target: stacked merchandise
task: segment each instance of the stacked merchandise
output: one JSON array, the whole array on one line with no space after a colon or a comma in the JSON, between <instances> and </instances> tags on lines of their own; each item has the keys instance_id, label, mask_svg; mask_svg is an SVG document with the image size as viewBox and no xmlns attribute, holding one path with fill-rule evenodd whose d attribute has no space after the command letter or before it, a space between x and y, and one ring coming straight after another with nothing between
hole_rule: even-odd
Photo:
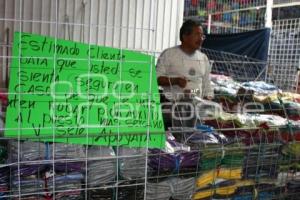
<instances>
[{"instance_id":1,"label":"stacked merchandise","mask_svg":"<svg viewBox=\"0 0 300 200\"><path fill-rule=\"evenodd\" d=\"M147 163L146 156L147 150L144 148L135 148L121 147L115 150L118 152L119 158L118 163L119 161L119 174L121 179L126 180L119 186L118 193L118 199L144 199L144 193L145 173L149 172L150 172L149 167L146 172L146 167Z\"/></svg>"},{"instance_id":2,"label":"stacked merchandise","mask_svg":"<svg viewBox=\"0 0 300 200\"><path fill-rule=\"evenodd\" d=\"M191 197L194 191L195 182L195 178L191 177L192 178L181 178L175 177L177 178L168 178L162 181L152 182L148 182L147 184L146 199L149 200L169 200L170 198L175 199L182 200L186 200L191 199Z\"/></svg>"},{"instance_id":3,"label":"stacked merchandise","mask_svg":"<svg viewBox=\"0 0 300 200\"><path fill-rule=\"evenodd\" d=\"M88 148L88 156L89 160L87 164L87 186L90 190L89 189L88 195L89 199L99 199L108 200L112 198L114 193L113 189L109 188L107 190L106 186L112 185L116 179L117 165L117 159L114 150L110 147L106 147L92 146Z\"/></svg>"},{"instance_id":4,"label":"stacked merchandise","mask_svg":"<svg viewBox=\"0 0 300 200\"><path fill-rule=\"evenodd\" d=\"M51 163L55 160L64 159L75 159L73 158L81 159L85 157L82 146L70 144L56 143L52 144L48 143L33 142L27 141L9 141L9 162L24 161L38 161L42 163L42 164L47 163Z\"/></svg>"},{"instance_id":5,"label":"stacked merchandise","mask_svg":"<svg viewBox=\"0 0 300 200\"><path fill-rule=\"evenodd\" d=\"M261 81L252 81L243 83L235 82L232 78L222 75L212 75L211 77L212 83L214 87L215 96L215 101L216 101L222 104L225 111L234 110L239 103L250 103L253 105L248 105L247 109L260 109L263 104L263 112L266 114L274 114L279 115L283 117L288 117L289 119L298 120L300 119L300 95L298 94L287 92L283 92L275 86Z\"/></svg>"},{"instance_id":6,"label":"stacked merchandise","mask_svg":"<svg viewBox=\"0 0 300 200\"><path fill-rule=\"evenodd\" d=\"M140 199L144 199L144 186L141 184L132 184L129 182L124 182L121 184L117 186L119 187L115 188L107 188L91 190L88 193L88 199L97 200L114 200L116 199L121 200L136 199L136 200Z\"/></svg>"},{"instance_id":7,"label":"stacked merchandise","mask_svg":"<svg viewBox=\"0 0 300 200\"><path fill-rule=\"evenodd\" d=\"M287 195L288 193L287 199L289 199L294 200L299 199L300 183L300 176L299 174L296 176L291 180L290 179L288 183L287 184Z\"/></svg>"},{"instance_id":8,"label":"stacked merchandise","mask_svg":"<svg viewBox=\"0 0 300 200\"><path fill-rule=\"evenodd\" d=\"M45 191L48 193L44 194L49 197L49 196L53 198L54 194L55 195L55 199L63 199L68 200L66 199L74 200L81 199L81 188L82 182L84 179L84 177L82 173L77 171L72 172L68 171L64 173L65 172L58 172L59 170L55 170L58 171L53 175L52 176L53 171L51 170L46 172L45 171L46 176L45 183ZM46 175L49 174L49 176Z\"/></svg>"},{"instance_id":9,"label":"stacked merchandise","mask_svg":"<svg viewBox=\"0 0 300 200\"><path fill-rule=\"evenodd\" d=\"M83 150L82 146L78 145L58 143L53 143L55 144L50 145L50 151L54 150L54 157L50 156L50 159L56 159L54 166L48 167L48 170L44 172L44 176L46 177L45 182L45 187L48 191L47 195L51 194L52 198L55 194L55 199L69 199L73 200L82 198L81 189L85 174L83 174L84 164L81 160L83 160L86 156ZM55 193L51 192L55 190ZM54 173L54 175L51 174Z\"/></svg>"},{"instance_id":10,"label":"stacked merchandise","mask_svg":"<svg viewBox=\"0 0 300 200\"><path fill-rule=\"evenodd\" d=\"M251 146L247 151L246 156L244 170L244 174L246 178L254 179L256 180L262 178L276 178L278 174L278 161L280 148L280 144L272 143L265 143L263 140L262 143L255 145Z\"/></svg>"},{"instance_id":11,"label":"stacked merchandise","mask_svg":"<svg viewBox=\"0 0 300 200\"><path fill-rule=\"evenodd\" d=\"M300 123L294 120L300 119L300 95L281 91L276 86L259 81L240 83L235 81L229 77L221 75L212 75L212 82L214 85L215 97L215 101L219 102L222 106L224 111L217 115L211 116L210 120L205 120L204 123L213 127L223 129L222 132L227 136L233 137L237 136L243 139L245 143L249 144L253 143L251 138L260 138L262 133L254 128L263 129L267 137L269 142L276 141L283 139L287 141L295 140L300 141Z\"/></svg>"},{"instance_id":12,"label":"stacked merchandise","mask_svg":"<svg viewBox=\"0 0 300 200\"><path fill-rule=\"evenodd\" d=\"M233 106L233 105L237 103L237 92L238 90L241 86L241 84L235 81L231 78L227 76L221 75L212 74L211 77L211 84L212 84L214 88L215 100L216 101L222 104L224 104L227 106L224 108L229 108Z\"/></svg>"},{"instance_id":13,"label":"stacked merchandise","mask_svg":"<svg viewBox=\"0 0 300 200\"><path fill-rule=\"evenodd\" d=\"M158 176L165 174L170 174L184 172L195 172L198 166L200 156L198 151L190 151L190 149L187 145L177 142L174 136L170 133L168 133L167 136L166 146L164 150L158 149L149 149L149 155L148 166L152 169L154 174Z\"/></svg>"},{"instance_id":14,"label":"stacked merchandise","mask_svg":"<svg viewBox=\"0 0 300 200\"><path fill-rule=\"evenodd\" d=\"M250 194L254 194L258 195L257 199L272 199L281 192L281 185L277 185L277 177L279 173L279 169L280 149L281 144L276 142L270 143L262 139L259 143L253 145L248 147L246 154L246 158L245 158L243 171L244 177L248 179L255 180L255 189L253 192L253 188L250 188ZM247 196L247 191L245 195L245 188L241 188L244 190L240 190L240 195L244 195Z\"/></svg>"},{"instance_id":15,"label":"stacked merchandise","mask_svg":"<svg viewBox=\"0 0 300 200\"><path fill-rule=\"evenodd\" d=\"M29 199L35 199L43 197L46 198L54 197L61 199L81 199L81 183L83 179L82 168L82 162L77 162L70 160L75 158L80 159L84 158L84 153L82 147L76 145L56 143L54 144L23 141L18 142L16 141L9 141L9 154L8 163L10 164L12 173L11 178L11 190L13 195L20 196L18 195L25 196ZM19 166L18 163L22 163Z\"/></svg>"},{"instance_id":16,"label":"stacked merchandise","mask_svg":"<svg viewBox=\"0 0 300 200\"><path fill-rule=\"evenodd\" d=\"M241 168L229 169L223 168L219 168L221 169L212 170L205 172L199 177L198 177L196 181L196 185L197 189L193 196L193 199L205 199L214 197L215 198L226 198L230 197L235 194L235 193L239 187L247 185L253 185L253 181L247 180L241 180L242 178L242 170Z\"/></svg>"},{"instance_id":17,"label":"stacked merchandise","mask_svg":"<svg viewBox=\"0 0 300 200\"><path fill-rule=\"evenodd\" d=\"M245 154L245 150L246 148L244 144L238 139L230 139L228 143L224 145L224 150L225 154L221 162L221 166L225 168L239 168L243 166Z\"/></svg>"},{"instance_id":18,"label":"stacked merchandise","mask_svg":"<svg viewBox=\"0 0 300 200\"><path fill-rule=\"evenodd\" d=\"M116 192L118 194L117 199L121 200L136 199L144 199L144 183L136 184L135 184L131 181L129 182L123 182L119 187ZM112 200L114 200L113 198Z\"/></svg>"},{"instance_id":19,"label":"stacked merchandise","mask_svg":"<svg viewBox=\"0 0 300 200\"><path fill-rule=\"evenodd\" d=\"M300 172L296 171L295 171L291 169L291 170L285 172L281 172L279 173L277 181L277 185L281 186L282 187L282 191L278 196L282 199L294 200L299 199L300 177Z\"/></svg>"},{"instance_id":20,"label":"stacked merchandise","mask_svg":"<svg viewBox=\"0 0 300 200\"><path fill-rule=\"evenodd\" d=\"M199 168L203 171L214 169L218 168L220 166L224 153L223 145L227 143L228 141L226 137L223 134L215 132L211 127L201 125L203 126L197 126L197 130L187 137L186 143L195 151L199 151L201 156L201 158L199 164Z\"/></svg>"},{"instance_id":21,"label":"stacked merchandise","mask_svg":"<svg viewBox=\"0 0 300 200\"><path fill-rule=\"evenodd\" d=\"M298 142L289 142L291 143L287 143L282 146L281 153L282 156L279 158L281 158L279 162L280 165L279 166L281 172L287 172L291 170L294 171L299 171L300 169L300 143Z\"/></svg>"},{"instance_id":22,"label":"stacked merchandise","mask_svg":"<svg viewBox=\"0 0 300 200\"><path fill-rule=\"evenodd\" d=\"M22 165L18 168L17 166L13 166L11 169L11 189L12 195L19 196L23 198L30 199L38 199L43 197L44 195L45 182L42 173L45 168L43 165L33 164L32 165L28 164L26 165Z\"/></svg>"},{"instance_id":23,"label":"stacked merchandise","mask_svg":"<svg viewBox=\"0 0 300 200\"><path fill-rule=\"evenodd\" d=\"M41 198L44 193L44 178L42 174L46 167L44 164L29 164L29 163L18 165L18 161L21 162L42 160L46 157L44 155L46 151L45 144L32 142L21 142L13 141L9 141L8 164L12 164L11 171L11 190L13 195L20 195L25 197L29 199ZM18 144L20 148L18 150Z\"/></svg>"},{"instance_id":24,"label":"stacked merchandise","mask_svg":"<svg viewBox=\"0 0 300 200\"><path fill-rule=\"evenodd\" d=\"M114 194L114 189L112 188L106 188L104 189L92 189L88 191L88 198L86 199L95 200L111 200L115 199L114 196L115 192Z\"/></svg>"},{"instance_id":25,"label":"stacked merchandise","mask_svg":"<svg viewBox=\"0 0 300 200\"><path fill-rule=\"evenodd\" d=\"M300 140L300 120L298 121L289 121L289 123L285 126L279 127L278 131L279 129L281 139L285 142L292 142L294 141L299 142Z\"/></svg>"},{"instance_id":26,"label":"stacked merchandise","mask_svg":"<svg viewBox=\"0 0 300 200\"><path fill-rule=\"evenodd\" d=\"M6 145L2 144L0 144L0 165L5 164L7 157L7 149Z\"/></svg>"},{"instance_id":27,"label":"stacked merchandise","mask_svg":"<svg viewBox=\"0 0 300 200\"><path fill-rule=\"evenodd\" d=\"M222 134L215 131L210 127L202 125L203 126L198 126L196 131L188 138L188 143L192 149L197 149L201 152L200 171L201 175L197 178L196 183L197 189L193 196L193 199L202 199L214 197L223 197L234 194L235 191L240 185L248 183L241 181L242 175L242 163L244 154L243 149L236 141L230 140ZM233 147L236 150L232 151Z\"/></svg>"},{"instance_id":28,"label":"stacked merchandise","mask_svg":"<svg viewBox=\"0 0 300 200\"><path fill-rule=\"evenodd\" d=\"M298 120L300 111L299 99L300 95L296 94L283 92L273 85L258 81L241 83L235 82L231 78L222 76L211 77L215 87L216 98L214 99L219 102L227 113L224 112L212 119L204 122L216 128L221 128L221 132L229 138L234 138L238 137L240 140L239 144L245 143L243 149L247 150L246 155L244 160L240 159L239 163L243 162L243 178L249 181L256 181L251 185L238 187L233 199L241 199L249 197L251 200L255 194L257 199L271 199L282 192L282 187L286 187L286 182L279 184L275 182L279 171L290 169L296 170L297 166L297 158L291 153L291 149L287 152L287 148L282 152L283 158L280 153L282 142L299 140L299 122L292 120ZM242 106L247 103L254 103L248 109L252 109L252 113L241 113L238 106ZM263 105L263 112L255 113L259 108L256 104ZM233 156L235 151L229 152L231 148L224 150ZM223 159L223 165L225 164Z\"/></svg>"},{"instance_id":29,"label":"stacked merchandise","mask_svg":"<svg viewBox=\"0 0 300 200\"><path fill-rule=\"evenodd\" d=\"M254 199L261 200L268 200L277 199L276 197L283 192L283 189L277 186L273 183L272 182L270 183L266 181L267 182L255 183L253 181L253 184L245 185L240 187L236 190L235 195L233 195L231 199L234 200L250 200Z\"/></svg>"},{"instance_id":30,"label":"stacked merchandise","mask_svg":"<svg viewBox=\"0 0 300 200\"><path fill-rule=\"evenodd\" d=\"M145 178L145 167L147 162L146 157L146 149L144 148L134 148L120 147L118 150L120 176L124 179L127 180L136 180L143 179L144 176Z\"/></svg>"},{"instance_id":31,"label":"stacked merchandise","mask_svg":"<svg viewBox=\"0 0 300 200\"><path fill-rule=\"evenodd\" d=\"M254 94L248 99L248 101L257 102L263 104L266 113L276 114L283 117L287 117L290 119L296 120L300 119L300 105L299 103L300 95L292 93L287 92L283 92L273 85L262 82L256 81L258 82L247 82L242 84L242 89L244 90L241 94L238 91L237 95L243 95L243 93L250 93Z\"/></svg>"},{"instance_id":32,"label":"stacked merchandise","mask_svg":"<svg viewBox=\"0 0 300 200\"><path fill-rule=\"evenodd\" d=\"M116 161L117 163L116 156L114 150L110 147L104 147L92 146L88 148L88 156L89 160L87 166L87 181L88 187L98 187L110 184L115 180L116 172Z\"/></svg>"},{"instance_id":33,"label":"stacked merchandise","mask_svg":"<svg viewBox=\"0 0 300 200\"><path fill-rule=\"evenodd\" d=\"M146 182L144 181L145 174L145 149L141 148L131 148L121 147L115 151L111 148L99 147L89 147L89 155L91 159L89 163L88 170L88 183L89 187L97 187L89 191L88 197L89 199L112 200L117 198L122 200L133 199L143 199L144 195L144 187L142 183ZM118 188L114 188L113 185L108 184L113 184L117 177L117 171L119 172L118 183ZM102 188L95 189L100 186ZM117 157L117 153L118 155L118 160Z\"/></svg>"},{"instance_id":34,"label":"stacked merchandise","mask_svg":"<svg viewBox=\"0 0 300 200\"><path fill-rule=\"evenodd\" d=\"M285 179L282 181L283 180L280 181L284 183L283 184L287 182L286 188L289 195L286 197L289 199L295 199L299 198L300 184L300 172L299 174L300 166L300 143L298 142L290 142L283 145L281 151L282 156L279 162L280 163L279 167L281 172L281 179Z\"/></svg>"},{"instance_id":35,"label":"stacked merchandise","mask_svg":"<svg viewBox=\"0 0 300 200\"><path fill-rule=\"evenodd\" d=\"M7 158L7 153L5 145L0 145L0 198L6 195L7 195L8 189L9 172L9 168L4 166L5 163Z\"/></svg>"},{"instance_id":36,"label":"stacked merchandise","mask_svg":"<svg viewBox=\"0 0 300 200\"><path fill-rule=\"evenodd\" d=\"M0 165L0 199L5 199L7 198L3 198L7 195L8 195L9 190L8 186L9 180L9 168L4 166L5 167L1 167Z\"/></svg>"},{"instance_id":37,"label":"stacked merchandise","mask_svg":"<svg viewBox=\"0 0 300 200\"><path fill-rule=\"evenodd\" d=\"M190 149L190 147L185 144L178 142L178 139L175 138L171 132L167 132L167 139L165 149L162 150L158 149L149 149L149 154L148 165L151 169L151 174L147 182L146 193L146 200L159 200L180 199L185 200L190 199L194 191L195 181L194 177L196 172L199 165L199 160L200 156L199 151L194 151Z\"/></svg>"}]
</instances>

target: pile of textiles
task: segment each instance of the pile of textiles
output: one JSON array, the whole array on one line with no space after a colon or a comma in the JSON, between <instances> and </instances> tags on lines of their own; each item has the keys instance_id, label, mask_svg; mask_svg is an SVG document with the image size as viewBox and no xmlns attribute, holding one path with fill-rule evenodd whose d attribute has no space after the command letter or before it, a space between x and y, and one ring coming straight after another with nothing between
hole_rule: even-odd
<instances>
[{"instance_id":1,"label":"pile of textiles","mask_svg":"<svg viewBox=\"0 0 300 200\"><path fill-rule=\"evenodd\" d=\"M24 141L16 142L18 141L9 141L9 148L8 163L11 169L12 188L11 186L12 194L17 195L21 194L26 196L26 198L31 198L35 199L40 198L48 198L53 197L52 191L55 191L55 197L58 199L81 199L81 187L84 177L82 173L84 164L80 159L83 159L85 155L82 146L78 145L55 143L55 144ZM77 161L73 161L75 157Z\"/></svg>"},{"instance_id":2,"label":"pile of textiles","mask_svg":"<svg viewBox=\"0 0 300 200\"><path fill-rule=\"evenodd\" d=\"M92 146L88 148L88 158L89 158L87 166L87 181L88 187L97 187L112 183L115 180L116 174L117 161L116 156L114 150L110 147Z\"/></svg>"},{"instance_id":3,"label":"pile of textiles","mask_svg":"<svg viewBox=\"0 0 300 200\"><path fill-rule=\"evenodd\" d=\"M148 165L153 171L153 173L159 173L156 175L161 175L161 173L175 173L189 171L195 171L198 165L200 156L198 151L190 151L190 148L188 146L178 142L176 140L169 132L168 134L165 149L149 149Z\"/></svg>"},{"instance_id":4,"label":"pile of textiles","mask_svg":"<svg viewBox=\"0 0 300 200\"><path fill-rule=\"evenodd\" d=\"M283 192L282 190L280 194L280 199L297 200L299 199L300 183L300 172L299 172L296 170L290 170L286 172L280 172L278 175L277 182L276 184L282 188L283 188Z\"/></svg>"},{"instance_id":5,"label":"pile of textiles","mask_svg":"<svg viewBox=\"0 0 300 200\"><path fill-rule=\"evenodd\" d=\"M287 171L291 170L298 171L300 170L300 143L298 142L289 142L291 143L287 143L282 146L281 153L282 156L280 157L279 166L280 171Z\"/></svg>"},{"instance_id":6,"label":"pile of textiles","mask_svg":"<svg viewBox=\"0 0 300 200\"><path fill-rule=\"evenodd\" d=\"M289 180L293 180L295 176L295 174L297 175L297 174L298 173L298 174L299 176L299 173L300 172L295 173L294 172L295 171L290 170L292 171L280 172L278 174L276 184L280 186L284 186Z\"/></svg>"},{"instance_id":7,"label":"pile of textiles","mask_svg":"<svg viewBox=\"0 0 300 200\"><path fill-rule=\"evenodd\" d=\"M88 190L88 198L86 199L95 200L111 200L115 199L115 193L113 188L109 188L105 189L98 189Z\"/></svg>"},{"instance_id":8,"label":"pile of textiles","mask_svg":"<svg viewBox=\"0 0 300 200\"><path fill-rule=\"evenodd\" d=\"M246 152L246 155L244 163L244 167L243 169L245 178L253 179L258 180L262 178L273 178L277 177L279 171L278 168L278 164L280 153L280 143L268 143L265 141L261 141L261 143L249 147Z\"/></svg>"},{"instance_id":9,"label":"pile of textiles","mask_svg":"<svg viewBox=\"0 0 300 200\"><path fill-rule=\"evenodd\" d=\"M144 148L134 148L120 147L118 152L119 154L119 172L122 178L129 180L139 179L145 177L146 163L146 149Z\"/></svg>"},{"instance_id":10,"label":"pile of textiles","mask_svg":"<svg viewBox=\"0 0 300 200\"><path fill-rule=\"evenodd\" d=\"M146 197L147 200L168 200L171 198L181 200L189 200L194 192L195 188L195 178L181 178L175 177L177 178L169 178L162 181L152 182L147 182Z\"/></svg>"},{"instance_id":11,"label":"pile of textiles","mask_svg":"<svg viewBox=\"0 0 300 200\"><path fill-rule=\"evenodd\" d=\"M278 92L282 92L278 87L272 84L269 84L263 81L250 81L241 84L243 89L245 89L247 91L254 91L252 92L256 95L264 95L277 94Z\"/></svg>"},{"instance_id":12,"label":"pile of textiles","mask_svg":"<svg viewBox=\"0 0 300 200\"><path fill-rule=\"evenodd\" d=\"M296 178L292 180L287 183L287 194L289 194L288 199L299 199L300 183L300 176L297 176Z\"/></svg>"},{"instance_id":13,"label":"pile of textiles","mask_svg":"<svg viewBox=\"0 0 300 200\"><path fill-rule=\"evenodd\" d=\"M199 164L199 168L203 171L212 169L217 168L221 163L222 158L223 160L224 152L223 145L229 142L228 141L227 139L223 134L215 132L212 128L207 126L202 125L197 127L197 130L192 133L192 134L188 136L186 142L192 149L200 152L200 156L201 158Z\"/></svg>"},{"instance_id":14,"label":"pile of textiles","mask_svg":"<svg viewBox=\"0 0 300 200\"><path fill-rule=\"evenodd\" d=\"M252 103L251 105L247 105L248 109L253 109L260 108L262 104L264 109L262 113L267 114L274 114L294 120L300 120L300 94L293 93L287 92L283 92L274 85L266 83L262 81L253 81L241 83L235 81L231 78L227 76L219 75L211 75L211 81L214 88L215 97L214 100L222 105L225 111L236 111L237 105L240 103Z\"/></svg>"},{"instance_id":15,"label":"pile of textiles","mask_svg":"<svg viewBox=\"0 0 300 200\"><path fill-rule=\"evenodd\" d=\"M287 117L288 119L295 120L300 120L300 103L286 100L282 101L283 100L275 100L271 102L267 102L263 104L265 114L266 113L275 114L283 117Z\"/></svg>"},{"instance_id":16,"label":"pile of textiles","mask_svg":"<svg viewBox=\"0 0 300 200\"><path fill-rule=\"evenodd\" d=\"M227 113L223 113L222 115L213 120L206 120L204 123L217 129L222 129L218 130L228 137L231 138L239 137L243 143L249 145L254 143L259 142L260 138L267 138L269 142L277 141L281 139L281 135L276 128L281 127L286 127L290 122L284 118L277 116L272 115L246 114L235 114L237 115ZM288 137L288 134L284 135ZM242 129L235 129L240 128Z\"/></svg>"},{"instance_id":17,"label":"pile of textiles","mask_svg":"<svg viewBox=\"0 0 300 200\"><path fill-rule=\"evenodd\" d=\"M266 83L262 81L253 81L245 82L241 83L234 80L231 77L222 75L213 74L209 77L211 77L211 82L214 88L215 98L217 102L226 104L226 106L231 106L240 102L262 102L260 103L268 102L282 98L286 100L291 100L300 99L300 97L295 94L291 93L284 93L274 85Z\"/></svg>"},{"instance_id":18,"label":"pile of textiles","mask_svg":"<svg viewBox=\"0 0 300 200\"><path fill-rule=\"evenodd\" d=\"M284 126L288 124L288 120L282 117L274 115L264 114L251 114L247 113L241 114L233 114L222 112L221 112L219 116L214 116L214 119L206 120L204 123L216 128L220 128L224 127L225 128L252 128L260 126L261 124L265 124L268 126Z\"/></svg>"},{"instance_id":19,"label":"pile of textiles","mask_svg":"<svg viewBox=\"0 0 300 200\"><path fill-rule=\"evenodd\" d=\"M247 102L254 103L271 103L269 102L260 102L258 101L261 97L262 96L272 95L277 96L277 95L282 92L274 85L268 84L262 81L252 81L248 82L245 82L240 85L242 85L237 92L237 99L239 103L249 103Z\"/></svg>"},{"instance_id":20,"label":"pile of textiles","mask_svg":"<svg viewBox=\"0 0 300 200\"><path fill-rule=\"evenodd\" d=\"M5 199L7 198L3 198L7 195L8 195L9 190L8 186L10 174L9 169L8 167L0 167L0 199Z\"/></svg>"},{"instance_id":21,"label":"pile of textiles","mask_svg":"<svg viewBox=\"0 0 300 200\"><path fill-rule=\"evenodd\" d=\"M118 198L116 198L120 200L139 199L144 199L144 181L141 183L136 183L135 181L133 182L126 181L119 185L118 189L114 189L117 190Z\"/></svg>"},{"instance_id":22,"label":"pile of textiles","mask_svg":"<svg viewBox=\"0 0 300 200\"><path fill-rule=\"evenodd\" d=\"M254 183L253 181L253 185L248 185L241 186L237 189L235 193L232 197L231 199L234 200L250 200L254 199L261 200L269 200L276 199L276 197L283 192L281 187L276 186L275 184L269 183Z\"/></svg>"},{"instance_id":23,"label":"pile of textiles","mask_svg":"<svg viewBox=\"0 0 300 200\"><path fill-rule=\"evenodd\" d=\"M287 119L283 118L279 116L274 115L262 114L238 114L237 117L242 125L242 127L257 127L262 124L266 124L268 126L283 126L287 124L288 123Z\"/></svg>"},{"instance_id":24,"label":"pile of textiles","mask_svg":"<svg viewBox=\"0 0 300 200\"><path fill-rule=\"evenodd\" d=\"M15 166L11 167L12 173L12 190L14 194L19 194L19 181L20 183L20 194L24 195L32 193L42 193L44 197L45 196L50 196L53 189L53 179L55 182L55 190L60 199L64 197L68 198L77 199L75 196L79 198L80 194L81 187L81 183L83 179L82 169L83 163L65 162L67 163L55 163L54 168L49 163L48 165L44 164L24 164L19 167ZM59 190L69 190L60 193ZM33 195L36 197L37 194Z\"/></svg>"},{"instance_id":25,"label":"pile of textiles","mask_svg":"<svg viewBox=\"0 0 300 200\"><path fill-rule=\"evenodd\" d=\"M300 103L300 94L287 92L277 92L279 93L275 93L266 95L265 94L261 95L256 95L253 97L256 102L265 103L270 103L279 100L279 99L283 101L287 101L296 102Z\"/></svg>"},{"instance_id":26,"label":"pile of textiles","mask_svg":"<svg viewBox=\"0 0 300 200\"><path fill-rule=\"evenodd\" d=\"M136 182L130 182L124 181L126 182L122 182L122 184L118 185L118 188L114 187L115 188L105 188L90 190L88 192L88 198L86 199L97 200L113 200L117 199L122 200L135 200L144 199L144 180L141 184L136 184Z\"/></svg>"},{"instance_id":27,"label":"pile of textiles","mask_svg":"<svg viewBox=\"0 0 300 200\"><path fill-rule=\"evenodd\" d=\"M220 166L227 168L236 167L242 167L245 153L245 146L242 142L237 139L231 139L222 134L217 132L211 127L203 125L201 125L188 137L187 144L194 150L199 150L201 157L199 167L202 171L209 170L216 168Z\"/></svg>"},{"instance_id":28,"label":"pile of textiles","mask_svg":"<svg viewBox=\"0 0 300 200\"><path fill-rule=\"evenodd\" d=\"M47 143L36 142L26 141L20 141L19 148L18 147L18 142L16 141L9 141L9 148L8 146L9 152L8 151L9 157L9 163L18 161L18 157L21 161L34 161L32 160L38 161L36 160L42 161L56 159L74 159L85 158L85 154L82 147L83 146L71 144L55 143L56 144ZM54 156L53 153L53 147L54 149Z\"/></svg>"},{"instance_id":29,"label":"pile of textiles","mask_svg":"<svg viewBox=\"0 0 300 200\"><path fill-rule=\"evenodd\" d=\"M241 87L241 84L235 81L230 77L222 75L210 74L212 84L214 88L215 100L218 102L222 102L228 105L228 104L232 104L236 103L237 99L236 97L238 89Z\"/></svg>"},{"instance_id":30,"label":"pile of textiles","mask_svg":"<svg viewBox=\"0 0 300 200\"><path fill-rule=\"evenodd\" d=\"M194 200L211 198L212 197L223 198L227 198L235 193L238 188L242 186L249 185L253 185L253 181L249 180L241 180L242 178L242 170L241 168L229 169L222 168L215 170L211 170L204 173L196 180L196 185L197 189L193 196Z\"/></svg>"},{"instance_id":31,"label":"pile of textiles","mask_svg":"<svg viewBox=\"0 0 300 200\"><path fill-rule=\"evenodd\" d=\"M231 141L224 145L224 148L225 154L221 161L221 166L225 168L231 168L242 167L244 162L245 152L246 146L240 141L236 139L234 139Z\"/></svg>"},{"instance_id":32,"label":"pile of textiles","mask_svg":"<svg viewBox=\"0 0 300 200\"><path fill-rule=\"evenodd\" d=\"M279 127L278 130L279 130L281 139L285 142L290 142L295 141L299 142L300 140L300 121L294 121L290 120L288 124L285 126Z\"/></svg>"},{"instance_id":33,"label":"pile of textiles","mask_svg":"<svg viewBox=\"0 0 300 200\"><path fill-rule=\"evenodd\" d=\"M21 195L25 197L23 198L30 199L38 199L44 196L45 188L45 179L42 173L44 170L44 165L33 164L31 165L23 165L18 168L17 166L13 166L11 169L11 190L13 195Z\"/></svg>"},{"instance_id":34,"label":"pile of textiles","mask_svg":"<svg viewBox=\"0 0 300 200\"><path fill-rule=\"evenodd\" d=\"M0 143L0 165L5 163L7 158L7 147L3 144L2 146Z\"/></svg>"},{"instance_id":35,"label":"pile of textiles","mask_svg":"<svg viewBox=\"0 0 300 200\"><path fill-rule=\"evenodd\" d=\"M53 198L53 191L55 191L55 199L72 200L77 200L81 199L81 188L82 182L84 178L83 174L80 172L60 173L56 173L52 176L51 174L54 172L50 171L49 172L45 172L46 176L45 181L45 190L47 193L46 192L45 196L49 196ZM48 178L47 174L49 174Z\"/></svg>"}]
</instances>

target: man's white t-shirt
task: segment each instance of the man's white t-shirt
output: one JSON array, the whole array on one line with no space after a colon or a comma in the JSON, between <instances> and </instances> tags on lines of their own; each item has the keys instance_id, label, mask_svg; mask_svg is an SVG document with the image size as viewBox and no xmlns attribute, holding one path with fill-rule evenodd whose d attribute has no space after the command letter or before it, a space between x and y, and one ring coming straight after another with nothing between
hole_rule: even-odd
<instances>
[{"instance_id":1,"label":"man's white t-shirt","mask_svg":"<svg viewBox=\"0 0 300 200\"><path fill-rule=\"evenodd\" d=\"M176 46L165 50L160 56L157 63L157 77L163 76L172 77L180 77L184 78L188 81L186 87L182 88L177 85L164 86L164 93L168 99L178 100L178 99L182 98L182 93L186 90L197 90L197 95L202 98L206 96L213 96L213 89L211 85L209 75L211 71L211 67L207 56L198 50L191 54L187 54L178 46Z\"/></svg>"}]
</instances>

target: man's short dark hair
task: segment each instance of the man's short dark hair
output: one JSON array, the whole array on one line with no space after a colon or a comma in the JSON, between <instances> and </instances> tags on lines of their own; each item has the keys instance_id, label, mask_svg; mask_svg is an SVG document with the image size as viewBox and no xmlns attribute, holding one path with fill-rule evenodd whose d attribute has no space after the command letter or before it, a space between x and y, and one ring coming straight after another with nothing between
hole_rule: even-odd
<instances>
[{"instance_id":1,"label":"man's short dark hair","mask_svg":"<svg viewBox=\"0 0 300 200\"><path fill-rule=\"evenodd\" d=\"M195 22L197 21L192 20L189 20L185 21L182 25L180 29L180 39L181 43L183 41L183 37L184 35L188 35L192 33L194 27L198 27L201 26L200 23Z\"/></svg>"}]
</instances>

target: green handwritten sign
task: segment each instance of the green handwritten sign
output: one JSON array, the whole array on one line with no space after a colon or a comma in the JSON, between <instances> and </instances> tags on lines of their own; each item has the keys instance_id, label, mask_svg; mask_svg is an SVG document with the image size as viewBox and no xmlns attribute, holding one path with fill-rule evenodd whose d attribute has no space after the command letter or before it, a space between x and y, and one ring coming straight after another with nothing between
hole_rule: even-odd
<instances>
[{"instance_id":1,"label":"green handwritten sign","mask_svg":"<svg viewBox=\"0 0 300 200\"><path fill-rule=\"evenodd\" d=\"M164 147L165 137L159 98L153 57L145 54L131 51L85 44L32 34L16 32L14 36L13 57L10 69L9 100L7 115L5 136L16 138L90 145L123 145L133 147Z\"/></svg>"}]
</instances>

